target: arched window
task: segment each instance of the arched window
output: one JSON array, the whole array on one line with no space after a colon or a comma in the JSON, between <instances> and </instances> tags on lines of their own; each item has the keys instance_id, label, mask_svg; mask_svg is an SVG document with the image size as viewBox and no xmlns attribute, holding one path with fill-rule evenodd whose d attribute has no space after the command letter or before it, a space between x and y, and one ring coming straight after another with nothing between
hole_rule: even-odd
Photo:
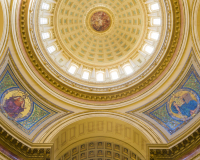
<instances>
[{"instance_id":1,"label":"arched window","mask_svg":"<svg viewBox=\"0 0 200 160\"><path fill-rule=\"evenodd\" d=\"M114 80L118 79L119 77L118 72L116 71L111 71L110 75L111 73L111 79Z\"/></svg>"},{"instance_id":2,"label":"arched window","mask_svg":"<svg viewBox=\"0 0 200 160\"><path fill-rule=\"evenodd\" d=\"M104 79L104 73L102 72L98 72L96 75L96 80L99 81L103 81Z\"/></svg>"},{"instance_id":3,"label":"arched window","mask_svg":"<svg viewBox=\"0 0 200 160\"><path fill-rule=\"evenodd\" d=\"M125 72L127 75L132 73L133 71L133 70L130 65L127 65L123 67Z\"/></svg>"},{"instance_id":4,"label":"arched window","mask_svg":"<svg viewBox=\"0 0 200 160\"><path fill-rule=\"evenodd\" d=\"M49 4L45 3L42 4L42 9L47 10L49 10L50 6Z\"/></svg>"},{"instance_id":5,"label":"arched window","mask_svg":"<svg viewBox=\"0 0 200 160\"><path fill-rule=\"evenodd\" d=\"M47 49L49 53L53 53L56 49L55 46L51 46L47 48Z\"/></svg>"},{"instance_id":6,"label":"arched window","mask_svg":"<svg viewBox=\"0 0 200 160\"><path fill-rule=\"evenodd\" d=\"M154 47L149 45L145 45L144 49L147 53L152 54L154 49Z\"/></svg>"},{"instance_id":7,"label":"arched window","mask_svg":"<svg viewBox=\"0 0 200 160\"><path fill-rule=\"evenodd\" d=\"M42 37L43 39L47 39L51 37L50 36L49 32L44 32L46 33L42 33Z\"/></svg>"},{"instance_id":8,"label":"arched window","mask_svg":"<svg viewBox=\"0 0 200 160\"><path fill-rule=\"evenodd\" d=\"M82 77L82 78L87 80L89 77L89 72L88 71L84 71Z\"/></svg>"},{"instance_id":9,"label":"arched window","mask_svg":"<svg viewBox=\"0 0 200 160\"><path fill-rule=\"evenodd\" d=\"M48 24L48 19L46 18L40 18L40 24Z\"/></svg>"},{"instance_id":10,"label":"arched window","mask_svg":"<svg viewBox=\"0 0 200 160\"><path fill-rule=\"evenodd\" d=\"M76 66L72 65L71 65L68 71L69 73L74 74L77 68Z\"/></svg>"},{"instance_id":11,"label":"arched window","mask_svg":"<svg viewBox=\"0 0 200 160\"><path fill-rule=\"evenodd\" d=\"M152 4L150 6L150 10L152 11L159 10L159 4L157 3Z\"/></svg>"},{"instance_id":12,"label":"arched window","mask_svg":"<svg viewBox=\"0 0 200 160\"><path fill-rule=\"evenodd\" d=\"M157 32L150 32L150 38L156 40L158 40L159 36L159 33Z\"/></svg>"},{"instance_id":13,"label":"arched window","mask_svg":"<svg viewBox=\"0 0 200 160\"><path fill-rule=\"evenodd\" d=\"M153 18L152 20L152 24L155 25L161 25L161 19L159 18Z\"/></svg>"}]
</instances>

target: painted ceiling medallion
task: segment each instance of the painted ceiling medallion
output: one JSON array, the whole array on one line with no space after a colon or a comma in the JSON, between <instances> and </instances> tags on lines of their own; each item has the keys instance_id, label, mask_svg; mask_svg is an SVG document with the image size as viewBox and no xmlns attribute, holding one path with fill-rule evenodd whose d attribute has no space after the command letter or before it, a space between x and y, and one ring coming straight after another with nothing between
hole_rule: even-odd
<instances>
[{"instance_id":1,"label":"painted ceiling medallion","mask_svg":"<svg viewBox=\"0 0 200 160\"><path fill-rule=\"evenodd\" d=\"M93 37L93 38L89 40L92 40L94 43L95 39L97 43L100 39L102 42L106 40L108 43L109 39L109 37L115 29L115 28L118 24L118 19L116 15L115 11L110 8L109 7L102 4L98 4L89 8L85 14L83 18L84 18L84 27L89 35ZM96 47L98 47L97 45Z\"/></svg>"},{"instance_id":2,"label":"painted ceiling medallion","mask_svg":"<svg viewBox=\"0 0 200 160\"><path fill-rule=\"evenodd\" d=\"M102 32L106 31L110 26L111 20L108 14L102 11L97 11L99 12L95 12L92 16L90 20L90 23L93 29L97 31Z\"/></svg>"}]
</instances>

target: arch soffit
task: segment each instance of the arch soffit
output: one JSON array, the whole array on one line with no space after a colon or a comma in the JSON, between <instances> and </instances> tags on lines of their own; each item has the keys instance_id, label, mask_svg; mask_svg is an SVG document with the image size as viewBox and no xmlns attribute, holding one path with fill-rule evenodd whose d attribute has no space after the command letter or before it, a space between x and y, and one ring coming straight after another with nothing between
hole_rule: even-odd
<instances>
[{"instance_id":1,"label":"arch soffit","mask_svg":"<svg viewBox=\"0 0 200 160\"><path fill-rule=\"evenodd\" d=\"M45 135L43 136L38 136L35 140L34 142L39 143L51 143L54 138L64 129L68 127L70 125L75 123L79 123L83 120L91 118L100 118L102 117L115 119L119 120L123 124L131 125L132 127L137 129L143 135L147 138L150 143L155 143L157 144L162 143L166 143L166 141L159 132L158 132L142 120L135 117L132 117L132 119L129 115L125 114L121 114L114 112L100 111L102 112L86 112L78 114L74 114L72 115L68 118L64 118L55 124L50 125L49 127L42 131L40 135Z\"/></svg>"}]
</instances>

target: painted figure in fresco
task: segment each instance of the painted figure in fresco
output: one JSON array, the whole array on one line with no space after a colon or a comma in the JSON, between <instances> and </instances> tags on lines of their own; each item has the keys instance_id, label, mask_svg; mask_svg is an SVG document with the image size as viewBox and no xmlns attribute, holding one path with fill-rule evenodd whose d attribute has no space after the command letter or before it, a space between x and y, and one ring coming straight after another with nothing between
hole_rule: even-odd
<instances>
[{"instance_id":1,"label":"painted figure in fresco","mask_svg":"<svg viewBox=\"0 0 200 160\"><path fill-rule=\"evenodd\" d=\"M180 97L177 98L176 101L173 101L171 109L172 111L173 112L177 114L181 114L183 117L187 118L193 115L196 111L198 105L196 101L192 99L191 95L188 93L186 93Z\"/></svg>"},{"instance_id":2,"label":"painted figure in fresco","mask_svg":"<svg viewBox=\"0 0 200 160\"><path fill-rule=\"evenodd\" d=\"M16 116L17 118L19 114L24 111L25 107L25 103L26 95L21 96L17 94L13 94L12 97L11 97L5 101L4 108L4 109L10 117L14 118L15 120Z\"/></svg>"},{"instance_id":3,"label":"painted figure in fresco","mask_svg":"<svg viewBox=\"0 0 200 160\"><path fill-rule=\"evenodd\" d=\"M94 13L91 18L91 24L94 30L95 29L97 31L105 31L110 25L110 18L107 13L100 11L95 13Z\"/></svg>"}]
</instances>

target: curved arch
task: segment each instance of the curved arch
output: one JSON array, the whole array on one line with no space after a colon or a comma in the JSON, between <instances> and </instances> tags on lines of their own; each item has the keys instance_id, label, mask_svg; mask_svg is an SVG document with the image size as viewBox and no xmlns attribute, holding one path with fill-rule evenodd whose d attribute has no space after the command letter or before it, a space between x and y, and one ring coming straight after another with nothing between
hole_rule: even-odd
<instances>
[{"instance_id":1,"label":"curved arch","mask_svg":"<svg viewBox=\"0 0 200 160\"><path fill-rule=\"evenodd\" d=\"M1 57L4 52L5 54L4 49L7 43L8 37L9 33L8 35L9 27L9 17L8 4L6 3L9 3L5 0L1 0L0 3L0 23L2 26L0 29L0 50L1 48L0 53L0 55Z\"/></svg>"},{"instance_id":2,"label":"curved arch","mask_svg":"<svg viewBox=\"0 0 200 160\"><path fill-rule=\"evenodd\" d=\"M194 44L194 48L196 51L195 53L197 56L199 60L200 54L199 54L200 52L200 31L198 26L198 22L199 24L200 22L197 17L199 17L200 13L199 9L200 7L200 1L196 0L194 0L192 8L191 19L191 28L193 29L191 29L193 44Z\"/></svg>"},{"instance_id":3,"label":"curved arch","mask_svg":"<svg viewBox=\"0 0 200 160\"><path fill-rule=\"evenodd\" d=\"M151 143L155 144L166 143L166 141L159 132L154 129L145 122L140 119L133 117L132 118L128 115L124 114L120 114L115 112L106 112L101 111L103 112L86 112L78 114L73 115L70 117L68 117L64 118L55 124L53 124L50 126L39 134L44 136L37 137L34 141L34 142L39 143L51 143L52 139L63 129L68 126L79 121L89 118L106 117L116 119L128 124L129 124L133 127L137 128L149 141Z\"/></svg>"},{"instance_id":4,"label":"curved arch","mask_svg":"<svg viewBox=\"0 0 200 160\"><path fill-rule=\"evenodd\" d=\"M127 143L124 142L112 137L100 136L96 137L91 137L84 139L78 141L65 148L55 155L54 156L55 159L59 159L61 157L66 158L72 156L69 154L74 152L72 151L75 150L76 151L79 157L83 157L81 153L85 152L84 156L89 158L90 156L94 158L101 157L110 157L108 158L115 157L116 152L118 155L118 157L125 157L122 159L127 160L129 156L133 158L139 157L137 158L140 159L145 159L144 155L142 155L138 149L133 147ZM93 155L90 154L91 150L93 153ZM100 155L98 155L98 153L100 150ZM109 154L108 156L108 152L110 152ZM77 155L75 156L76 158L77 156Z\"/></svg>"}]
</instances>

